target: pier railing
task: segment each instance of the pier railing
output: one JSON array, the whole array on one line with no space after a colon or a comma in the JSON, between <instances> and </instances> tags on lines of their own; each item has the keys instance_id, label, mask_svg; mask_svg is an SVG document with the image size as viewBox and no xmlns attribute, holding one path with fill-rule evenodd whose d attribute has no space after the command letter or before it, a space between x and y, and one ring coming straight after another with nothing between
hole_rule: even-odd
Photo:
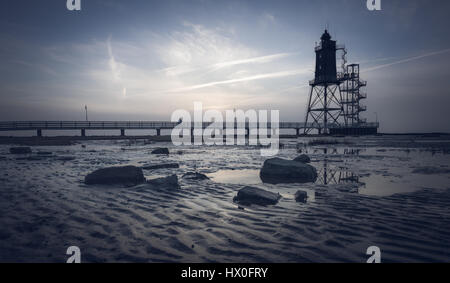
<instances>
[{"instance_id":1,"label":"pier railing","mask_svg":"<svg viewBox=\"0 0 450 283\"><path fill-rule=\"evenodd\" d=\"M0 123L0 132L15 131L36 131L38 137L42 137L43 130L80 130L82 138L86 136L86 130L120 130L121 136L125 136L125 130L156 130L157 137L161 135L161 130L168 130L176 128L174 127L191 130L193 134L196 129L230 129L234 128L239 130L244 129L248 134L252 130L258 129L263 131L266 129L270 131L274 128L270 123L236 122L215 123L207 122L194 123L188 122L172 122L150 121L5 121ZM326 125L319 123L289 122L282 122L278 124L277 129L294 129L299 136L302 129L319 129L319 131L326 128L331 129L348 128L348 126L337 124L328 124ZM359 128L378 128L378 123L364 123L356 125ZM355 124L350 127L355 127Z\"/></svg>"}]
</instances>

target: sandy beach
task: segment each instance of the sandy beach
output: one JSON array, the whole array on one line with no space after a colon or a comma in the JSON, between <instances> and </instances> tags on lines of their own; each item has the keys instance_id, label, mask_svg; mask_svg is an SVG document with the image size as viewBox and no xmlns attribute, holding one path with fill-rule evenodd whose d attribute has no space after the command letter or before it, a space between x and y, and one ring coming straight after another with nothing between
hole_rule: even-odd
<instances>
[{"instance_id":1,"label":"sandy beach","mask_svg":"<svg viewBox=\"0 0 450 283\"><path fill-rule=\"evenodd\" d=\"M70 246L80 246L83 262L366 262L366 248L375 245L381 248L383 262L448 262L450 258L450 189L450 161L449 157L450 140L444 137L379 136L381 137L339 138L337 144L311 145L312 138L282 140L283 146L278 157L291 159L303 153L310 157L320 176L315 183L264 185L258 175L265 159L256 147L174 147L169 143L147 143L143 141L83 141L69 146L33 146L31 154L15 155L9 153L10 145L0 145L0 262L66 262L66 249ZM112 166L127 165L142 166L163 163L178 163L180 168L144 170L146 180L177 174L180 189L150 189L140 186L131 187L98 185L90 186L84 184L84 176L97 169ZM282 198L275 206L237 205L232 199L246 184L281 194ZM189 180L182 177L185 173L194 171L208 175L209 180ZM305 190L309 197L306 203L297 203L294 196L297 190ZM170 154L166 156L149 154L153 149L161 146L169 148Z\"/></svg>"}]
</instances>

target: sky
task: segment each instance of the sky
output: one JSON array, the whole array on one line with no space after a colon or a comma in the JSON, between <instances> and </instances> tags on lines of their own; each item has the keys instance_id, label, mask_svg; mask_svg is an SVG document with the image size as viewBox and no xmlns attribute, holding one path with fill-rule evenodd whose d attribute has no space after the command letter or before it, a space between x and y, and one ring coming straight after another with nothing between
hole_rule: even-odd
<instances>
[{"instance_id":1,"label":"sky","mask_svg":"<svg viewBox=\"0 0 450 283\"><path fill-rule=\"evenodd\" d=\"M229 109L256 109L279 110L281 121L298 122L304 121L309 91L308 81L314 78L314 47L326 27L333 38L347 47L349 63L361 63L362 77L369 82L366 91L369 98L363 102L369 110L362 115L370 121L380 120L382 132L450 132L450 31L450 0L381 0L382 11L368 11L365 0L316 0L312 1L292 0L250 0L246 1L222 0L168 0L162 1L140 0L81 0L82 11L70 11L66 9L66 0L29 1L25 0L1 0L0 16L0 120L85 120L85 104L91 120L170 120L171 113L179 108L192 111L195 100L202 102L205 109L216 109L222 111Z\"/></svg>"}]
</instances>

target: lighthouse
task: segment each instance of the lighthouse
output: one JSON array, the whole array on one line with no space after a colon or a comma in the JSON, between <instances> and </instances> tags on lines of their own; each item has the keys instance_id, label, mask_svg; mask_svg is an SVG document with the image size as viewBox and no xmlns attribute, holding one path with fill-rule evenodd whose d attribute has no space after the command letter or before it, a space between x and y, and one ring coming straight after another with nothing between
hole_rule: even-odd
<instances>
[{"instance_id":1,"label":"lighthouse","mask_svg":"<svg viewBox=\"0 0 450 283\"><path fill-rule=\"evenodd\" d=\"M304 130L307 135L313 128L318 129L319 134L326 134L330 133L330 129L336 127L341 124L344 116L344 108L341 102L341 96L340 87L341 81L338 77L336 58L336 53L338 49L336 41L332 40L331 36L326 29L321 38L320 44L315 47L316 58L315 75L314 80L310 81L311 86ZM313 123L312 127L307 123Z\"/></svg>"}]
</instances>

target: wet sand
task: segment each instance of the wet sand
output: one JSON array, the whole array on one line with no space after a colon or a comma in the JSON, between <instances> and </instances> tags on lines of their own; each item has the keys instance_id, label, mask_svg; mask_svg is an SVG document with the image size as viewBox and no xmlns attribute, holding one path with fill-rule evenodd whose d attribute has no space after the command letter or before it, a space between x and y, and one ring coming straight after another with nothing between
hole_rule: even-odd
<instances>
[{"instance_id":1,"label":"wet sand","mask_svg":"<svg viewBox=\"0 0 450 283\"><path fill-rule=\"evenodd\" d=\"M146 143L142 141L83 141L78 144L63 146L34 146L32 157L36 157L38 151L52 152L51 156L28 158L9 154L9 145L0 146L0 262L66 262L66 249L70 246L80 246L83 262L366 262L366 248L375 245L381 248L383 262L450 262L450 177L449 140L442 138L388 136L384 137L344 138L339 144L308 146L308 138L282 140L284 146L278 157L291 159L299 155L299 150L309 155L319 174L317 183L268 185L261 182L257 174L264 160L257 147L174 147L168 143ZM150 190L137 187L103 186L87 186L82 183L85 175L99 168L110 166L131 165L141 166L160 163L180 163L180 168L149 170L144 171L148 179L178 174L181 190ZM248 184L282 194L282 199L274 206L239 206L232 201L238 190ZM181 179L182 174L196 170L207 175L212 179L203 181ZM307 191L309 198L306 204L295 202L294 195L298 189ZM168 157L149 154L153 148L167 146L172 153ZM434 170L423 170L424 166Z\"/></svg>"}]
</instances>

